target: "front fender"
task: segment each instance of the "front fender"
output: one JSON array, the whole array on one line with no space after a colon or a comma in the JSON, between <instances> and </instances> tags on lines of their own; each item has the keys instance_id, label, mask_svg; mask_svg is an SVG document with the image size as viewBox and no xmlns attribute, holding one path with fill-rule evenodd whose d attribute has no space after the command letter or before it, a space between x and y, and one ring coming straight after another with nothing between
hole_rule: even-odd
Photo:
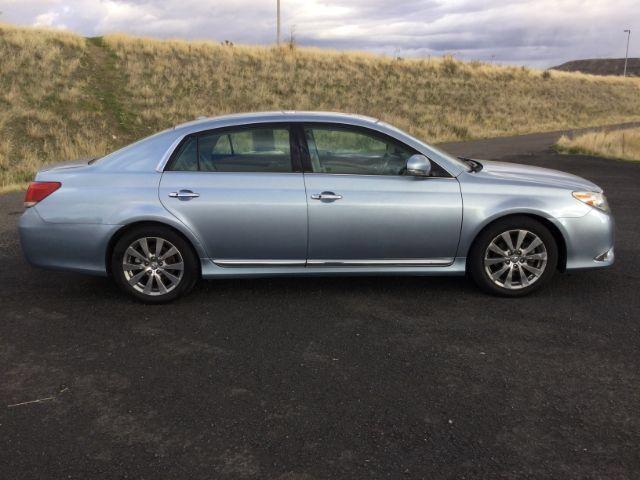
<instances>
[{"instance_id":1,"label":"front fender","mask_svg":"<svg viewBox=\"0 0 640 480\"><path fill-rule=\"evenodd\" d=\"M558 227L558 222L553 217L549 216L547 212L533 208L519 208L515 207L498 212L486 217L477 217L466 214L463 223L461 239L457 254L460 257L466 257L473 242L480 232L495 221L509 216L518 215L526 215L541 218L546 220ZM565 230L558 228L564 237Z\"/></svg>"},{"instance_id":2,"label":"front fender","mask_svg":"<svg viewBox=\"0 0 640 480\"><path fill-rule=\"evenodd\" d=\"M558 225L558 219L567 218L582 218L590 211L590 207L575 200L567 190L553 187L548 188L523 184L516 185L506 184L500 184L467 174L460 181L463 198L463 221L461 233L461 239L457 254L461 257L467 256L469 250L477 235L488 225L500 218L512 215L528 215L538 217L549 221L555 225L563 235L567 232Z\"/></svg>"}]
</instances>

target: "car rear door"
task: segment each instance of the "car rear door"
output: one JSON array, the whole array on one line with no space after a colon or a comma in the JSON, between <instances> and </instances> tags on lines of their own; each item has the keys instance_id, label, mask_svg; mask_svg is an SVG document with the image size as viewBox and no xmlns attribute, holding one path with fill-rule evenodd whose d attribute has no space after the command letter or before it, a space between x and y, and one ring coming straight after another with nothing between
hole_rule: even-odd
<instances>
[{"instance_id":1,"label":"car rear door","mask_svg":"<svg viewBox=\"0 0 640 480\"><path fill-rule=\"evenodd\" d=\"M202 132L186 137L173 155L162 176L159 191L160 200L169 211L195 232L203 243L209 256L220 266L289 266L305 264L307 244L307 203L297 144L292 138L290 124L278 124L253 125Z\"/></svg>"},{"instance_id":2,"label":"car rear door","mask_svg":"<svg viewBox=\"0 0 640 480\"><path fill-rule=\"evenodd\" d=\"M379 132L359 127L329 124L305 124L300 134L305 140L305 178L309 216L309 242L308 265L407 266L426 265L445 265L453 262L459 241L462 218L462 200L458 181L432 162L434 176L425 178L402 175L406 159L417 151Z\"/></svg>"}]
</instances>

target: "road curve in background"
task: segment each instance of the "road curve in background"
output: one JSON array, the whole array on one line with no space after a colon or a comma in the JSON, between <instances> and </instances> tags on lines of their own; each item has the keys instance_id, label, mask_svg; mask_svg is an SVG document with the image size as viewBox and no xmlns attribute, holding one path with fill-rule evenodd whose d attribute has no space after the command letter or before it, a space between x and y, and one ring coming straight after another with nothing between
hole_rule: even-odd
<instances>
[{"instance_id":1,"label":"road curve in background","mask_svg":"<svg viewBox=\"0 0 640 480\"><path fill-rule=\"evenodd\" d=\"M454 155L482 159L497 159L517 155L530 155L538 153L547 152L563 134L571 135L600 130L611 130L636 127L640 126L640 122L630 122L626 123L597 127L536 133L514 136L474 140L462 142L441 143L436 146Z\"/></svg>"}]
</instances>

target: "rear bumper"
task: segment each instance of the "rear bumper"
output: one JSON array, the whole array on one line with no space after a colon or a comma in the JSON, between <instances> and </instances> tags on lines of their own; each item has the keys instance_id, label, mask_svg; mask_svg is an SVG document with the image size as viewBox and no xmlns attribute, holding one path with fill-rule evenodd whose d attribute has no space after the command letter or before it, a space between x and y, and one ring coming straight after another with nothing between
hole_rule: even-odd
<instances>
[{"instance_id":1,"label":"rear bumper","mask_svg":"<svg viewBox=\"0 0 640 480\"><path fill-rule=\"evenodd\" d=\"M24 256L29 263L38 267L74 271L103 276L107 275L105 254L109 240L120 227L119 225L85 224L55 223L44 222L35 208L28 208L21 217L18 225L20 240Z\"/></svg>"},{"instance_id":2,"label":"rear bumper","mask_svg":"<svg viewBox=\"0 0 640 480\"><path fill-rule=\"evenodd\" d=\"M571 271L609 267L615 262L614 249L614 235L615 225L613 217L593 208L586 216L577 218L563 218L557 219L557 225L561 230L565 239L567 250L566 270Z\"/></svg>"}]
</instances>

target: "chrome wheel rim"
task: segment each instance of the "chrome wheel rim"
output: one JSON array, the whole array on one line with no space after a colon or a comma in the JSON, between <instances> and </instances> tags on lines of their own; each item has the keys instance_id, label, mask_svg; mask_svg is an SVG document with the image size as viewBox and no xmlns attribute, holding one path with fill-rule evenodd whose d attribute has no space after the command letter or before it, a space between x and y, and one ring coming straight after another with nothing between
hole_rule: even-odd
<instances>
[{"instance_id":1,"label":"chrome wheel rim","mask_svg":"<svg viewBox=\"0 0 640 480\"><path fill-rule=\"evenodd\" d=\"M132 288L145 295L156 296L164 295L174 290L182 281L184 270L184 262L181 253L171 242L159 237L143 237L130 244L123 257L123 271L126 280Z\"/></svg>"},{"instance_id":2,"label":"chrome wheel rim","mask_svg":"<svg viewBox=\"0 0 640 480\"><path fill-rule=\"evenodd\" d=\"M535 233L522 229L506 231L495 237L490 243L485 252L484 259L484 267L486 273L493 283L503 288L511 290L526 288L538 281L544 273L547 263L547 251L544 242Z\"/></svg>"}]
</instances>

